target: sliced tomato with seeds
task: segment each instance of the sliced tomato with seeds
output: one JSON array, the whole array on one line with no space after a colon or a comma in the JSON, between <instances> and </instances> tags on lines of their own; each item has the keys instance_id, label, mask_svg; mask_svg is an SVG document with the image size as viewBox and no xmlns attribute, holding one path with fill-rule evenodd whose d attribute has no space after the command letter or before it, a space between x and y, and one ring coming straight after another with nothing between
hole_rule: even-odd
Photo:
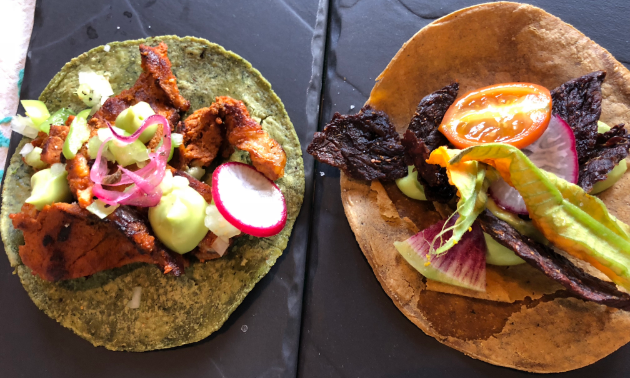
<instances>
[{"instance_id":1,"label":"sliced tomato with seeds","mask_svg":"<svg viewBox=\"0 0 630 378\"><path fill-rule=\"evenodd\" d=\"M505 83L490 86L468 92L460 98L449 108L444 117L439 129L453 145L461 149L480 144L500 142L512 145L520 149L529 145L535 141L543 134L547 127L551 116L552 100L549 90L541 86L529 83Z\"/></svg>"}]
</instances>

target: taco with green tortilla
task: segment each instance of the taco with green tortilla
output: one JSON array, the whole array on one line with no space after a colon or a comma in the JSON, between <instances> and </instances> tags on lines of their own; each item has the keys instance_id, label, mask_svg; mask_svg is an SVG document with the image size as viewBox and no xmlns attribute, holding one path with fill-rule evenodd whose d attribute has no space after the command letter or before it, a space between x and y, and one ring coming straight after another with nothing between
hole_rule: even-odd
<instances>
[{"instance_id":1,"label":"taco with green tortilla","mask_svg":"<svg viewBox=\"0 0 630 378\"><path fill-rule=\"evenodd\" d=\"M144 351L174 347L198 341L216 331L283 253L304 197L304 173L299 140L283 105L266 80L247 61L215 44L199 38L166 36L112 43L91 50L69 61L45 88L39 99L22 101L28 117L18 117L11 127L24 136L9 164L3 189L1 223L2 239L11 264L33 302L49 316L95 345L123 351Z\"/></svg>"},{"instance_id":2,"label":"taco with green tortilla","mask_svg":"<svg viewBox=\"0 0 630 378\"><path fill-rule=\"evenodd\" d=\"M464 9L432 22L406 42L379 77L364 108L355 115L335 115L330 123L316 135L307 150L320 161L341 168L342 204L357 241L380 283L399 310L427 334L467 355L493 364L538 373L564 372L591 364L630 342L630 220L629 175L625 174L630 138L624 126L630 121L630 72L603 48L566 23L534 6L500 1Z\"/></svg>"}]
</instances>

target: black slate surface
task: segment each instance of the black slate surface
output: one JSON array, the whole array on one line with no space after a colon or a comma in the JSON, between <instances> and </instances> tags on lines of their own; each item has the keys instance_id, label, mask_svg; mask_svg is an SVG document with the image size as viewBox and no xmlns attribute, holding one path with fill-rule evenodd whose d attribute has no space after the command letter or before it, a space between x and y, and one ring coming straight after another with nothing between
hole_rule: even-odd
<instances>
[{"instance_id":1,"label":"black slate surface","mask_svg":"<svg viewBox=\"0 0 630 378\"><path fill-rule=\"evenodd\" d=\"M520 377L528 374L487 364L467 357L427 336L400 312L381 288L363 255L346 220L341 202L338 170L318 163L315 174L315 201L312 236L309 249L307 277L298 376L305 378L322 377ZM391 0L331 0L327 46L327 60L320 130L335 112L355 113L367 99L375 79L406 40L431 21L461 8L482 2L473 1ZM599 2L584 0L564 1L541 0L530 2L570 23L604 47L628 66L630 62L630 3L626 0ZM562 375L573 377L626 377L630 368L630 347L626 347L592 366Z\"/></svg>"},{"instance_id":2,"label":"black slate surface","mask_svg":"<svg viewBox=\"0 0 630 378\"><path fill-rule=\"evenodd\" d=\"M0 377L95 377L264 377L295 376L296 371L306 250L310 216L313 160L305 154L306 188L305 201L287 249L269 273L254 289L219 331L200 343L171 350L143 353L122 353L96 348L50 319L32 303L11 270L6 257L0 258L0 333ZM318 0L218 1L122 0L100 1L66 0L38 1L21 97L25 99L37 98L53 75L70 59L94 47L112 41L167 34L190 35L205 38L241 55L263 74L283 101L304 146L317 127L327 3L323 0L321 8ZM19 137L13 136L11 154Z\"/></svg>"}]
</instances>

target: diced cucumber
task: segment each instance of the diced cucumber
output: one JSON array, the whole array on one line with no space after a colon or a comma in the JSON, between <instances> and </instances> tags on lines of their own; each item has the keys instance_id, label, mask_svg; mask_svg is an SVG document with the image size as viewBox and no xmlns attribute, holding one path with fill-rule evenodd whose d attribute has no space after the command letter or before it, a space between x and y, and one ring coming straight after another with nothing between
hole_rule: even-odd
<instances>
[{"instance_id":1,"label":"diced cucumber","mask_svg":"<svg viewBox=\"0 0 630 378\"><path fill-rule=\"evenodd\" d=\"M42 161L41 158L42 149L39 147L35 147L33 150L24 157L25 162L30 166L36 169L40 169L44 168L48 165Z\"/></svg>"},{"instance_id":2,"label":"diced cucumber","mask_svg":"<svg viewBox=\"0 0 630 378\"><path fill-rule=\"evenodd\" d=\"M25 110L28 117L32 120L34 125L39 128L39 125L43 123L47 119L51 116L46 106L42 101L36 100L22 100L21 103Z\"/></svg>"},{"instance_id":3,"label":"diced cucumber","mask_svg":"<svg viewBox=\"0 0 630 378\"><path fill-rule=\"evenodd\" d=\"M44 132L48 134L50 130L50 125L64 125L70 115L76 115L71 109L65 108L61 108L48 117L43 123L39 125L39 129Z\"/></svg>"},{"instance_id":4,"label":"diced cucumber","mask_svg":"<svg viewBox=\"0 0 630 378\"><path fill-rule=\"evenodd\" d=\"M108 142L108 148L117 163L124 167L136 163L145 161L149 159L147 147L139 140L136 140L129 144L124 144L115 140Z\"/></svg>"},{"instance_id":5,"label":"diced cucumber","mask_svg":"<svg viewBox=\"0 0 630 378\"><path fill-rule=\"evenodd\" d=\"M66 179L67 173L64 164L58 163L49 168L42 170L34 174L31 178L31 188L32 186L31 196L24 202L34 205L38 210L42 210L44 206L57 202L66 202L72 199L71 193Z\"/></svg>"},{"instance_id":6,"label":"diced cucumber","mask_svg":"<svg viewBox=\"0 0 630 378\"><path fill-rule=\"evenodd\" d=\"M140 102L124 110L119 114L115 121L116 127L123 129L131 134L140 128L146 119L155 113L149 104L145 102ZM145 144L149 142L157 130L158 124L154 124L143 131L140 135L139 139Z\"/></svg>"},{"instance_id":7,"label":"diced cucumber","mask_svg":"<svg viewBox=\"0 0 630 378\"><path fill-rule=\"evenodd\" d=\"M90 136L90 130L87 124L87 118L90 113L90 108L82 111L76 116L71 125L67 136L64 142L62 151L65 158L70 159L74 158L79 150L85 142L87 142Z\"/></svg>"}]
</instances>

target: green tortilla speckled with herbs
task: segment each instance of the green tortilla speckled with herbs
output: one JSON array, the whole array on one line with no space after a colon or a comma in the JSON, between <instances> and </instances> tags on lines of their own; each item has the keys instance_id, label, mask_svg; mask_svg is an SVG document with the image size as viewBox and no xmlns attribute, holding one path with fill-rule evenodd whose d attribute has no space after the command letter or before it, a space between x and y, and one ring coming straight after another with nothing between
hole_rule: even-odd
<instances>
[{"instance_id":1,"label":"green tortilla speckled with herbs","mask_svg":"<svg viewBox=\"0 0 630 378\"><path fill-rule=\"evenodd\" d=\"M89 277L51 283L34 276L20 261L17 248L24 243L21 231L14 229L8 215L19 211L30 192L30 180L33 170L23 163L18 152L12 157L3 190L0 226L6 252L24 287L35 304L49 316L97 346L103 346L107 349L136 352L174 347L198 341L218 330L257 282L267 273L286 247L294 223L302 204L304 192L304 171L299 140L281 101L260 73L239 56L203 39L188 37L165 36L139 40L111 43L109 53L99 46L68 62L51 81L40 96L51 112L69 105L75 112L85 107L75 93L78 86L78 72L85 67L109 74L109 80L115 93L131 87L141 73L139 44L156 45L163 40L168 46L168 55L182 95L192 103L189 113L211 104L216 96L230 96L244 102L253 118L260 119L263 127L283 148L287 157L284 177L276 181L286 200L288 215L287 224L280 234L268 238L242 237L237 239L224 257L204 263L193 262L182 277L165 276L157 266L139 263L95 274ZM127 308L134 287L142 287L140 308L136 309ZM235 152L230 159L249 163L247 153ZM25 137L16 151L30 140Z\"/></svg>"}]
</instances>

